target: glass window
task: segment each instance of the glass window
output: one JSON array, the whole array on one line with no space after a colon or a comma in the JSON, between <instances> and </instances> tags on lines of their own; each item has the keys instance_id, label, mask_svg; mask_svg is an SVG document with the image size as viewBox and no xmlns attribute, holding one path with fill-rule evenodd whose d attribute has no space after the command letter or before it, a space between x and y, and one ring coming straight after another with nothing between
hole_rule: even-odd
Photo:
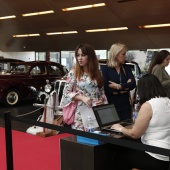
<instances>
[{"instance_id":1,"label":"glass window","mask_svg":"<svg viewBox=\"0 0 170 170\"><path fill-rule=\"evenodd\" d=\"M50 61L60 63L60 52L49 52ZM45 61L46 59L46 54L47 56L46 52L36 52L36 61Z\"/></svg>"},{"instance_id":2,"label":"glass window","mask_svg":"<svg viewBox=\"0 0 170 170\"><path fill-rule=\"evenodd\" d=\"M35 68L34 66L30 72L30 74L35 75L41 75L42 73L42 75L46 74L46 71L45 66L35 66Z\"/></svg>"},{"instance_id":3,"label":"glass window","mask_svg":"<svg viewBox=\"0 0 170 170\"><path fill-rule=\"evenodd\" d=\"M51 66L48 66L49 75L53 75L60 76L62 75L61 71L58 67L54 65L49 65Z\"/></svg>"},{"instance_id":4,"label":"glass window","mask_svg":"<svg viewBox=\"0 0 170 170\"><path fill-rule=\"evenodd\" d=\"M12 72L15 73L13 72L18 73L24 73L28 72L29 66L25 65L14 65L11 70L11 72Z\"/></svg>"}]
</instances>

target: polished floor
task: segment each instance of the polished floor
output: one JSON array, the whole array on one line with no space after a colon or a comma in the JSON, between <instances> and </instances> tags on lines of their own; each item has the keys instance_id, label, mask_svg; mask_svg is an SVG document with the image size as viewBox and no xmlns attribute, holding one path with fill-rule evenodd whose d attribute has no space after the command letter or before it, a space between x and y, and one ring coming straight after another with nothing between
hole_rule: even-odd
<instances>
[{"instance_id":1,"label":"polished floor","mask_svg":"<svg viewBox=\"0 0 170 170\"><path fill-rule=\"evenodd\" d=\"M38 118L40 114L41 116L41 111L37 109L39 109L39 107L37 107L33 106L34 100L23 100L25 101L21 101L19 105L14 107L8 107L4 106L1 102L0 105L0 114L5 112L9 112L8 111L12 113L13 115L18 116L24 116L24 118L28 118L30 119L37 120L37 118ZM11 124L11 126L13 130L17 130L22 132L26 132L27 128L31 126L32 126L32 125L16 121L13 120ZM4 124L4 120L1 116L0 119L0 127L4 127L5 123Z\"/></svg>"}]
</instances>

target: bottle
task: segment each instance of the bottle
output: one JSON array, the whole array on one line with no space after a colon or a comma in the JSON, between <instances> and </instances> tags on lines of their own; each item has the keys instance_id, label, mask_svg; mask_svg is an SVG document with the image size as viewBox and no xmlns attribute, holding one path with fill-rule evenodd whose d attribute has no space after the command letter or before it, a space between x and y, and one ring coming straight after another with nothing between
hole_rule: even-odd
<instances>
[{"instance_id":1,"label":"bottle","mask_svg":"<svg viewBox=\"0 0 170 170\"><path fill-rule=\"evenodd\" d=\"M94 126L93 121L90 115L89 117L88 115L87 119L87 123L85 129L86 132L93 132L94 130Z\"/></svg>"},{"instance_id":2,"label":"bottle","mask_svg":"<svg viewBox=\"0 0 170 170\"><path fill-rule=\"evenodd\" d=\"M134 123L136 118L137 118L139 109L138 108L138 103L135 103L134 105L133 116L133 118L132 116Z\"/></svg>"},{"instance_id":3,"label":"bottle","mask_svg":"<svg viewBox=\"0 0 170 170\"><path fill-rule=\"evenodd\" d=\"M138 93L136 95L135 103L138 104L139 107L139 101L140 99Z\"/></svg>"}]
</instances>

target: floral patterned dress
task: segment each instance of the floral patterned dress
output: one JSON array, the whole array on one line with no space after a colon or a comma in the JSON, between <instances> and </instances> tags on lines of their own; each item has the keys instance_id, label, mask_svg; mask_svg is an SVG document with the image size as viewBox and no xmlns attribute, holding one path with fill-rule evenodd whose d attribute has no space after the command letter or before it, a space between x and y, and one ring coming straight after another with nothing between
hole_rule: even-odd
<instances>
[{"instance_id":1,"label":"floral patterned dress","mask_svg":"<svg viewBox=\"0 0 170 170\"><path fill-rule=\"evenodd\" d=\"M99 88L97 85L97 81L95 80L91 80L91 79L88 74L84 72L83 76L79 79L81 80L75 80L74 71L75 70L71 70L68 74L67 79L63 93L63 94L60 105L62 106L66 106L67 105L71 102L74 96L78 94L81 95L88 97L90 97L92 100L94 106L96 101L97 102L101 97L103 99L103 103L106 104L108 103L104 92L104 88ZM71 125L73 129L82 130L84 130L84 126L83 125L80 111L79 111L81 106L85 105L85 103L81 101L78 101L78 104L75 113L74 123Z\"/></svg>"}]
</instances>

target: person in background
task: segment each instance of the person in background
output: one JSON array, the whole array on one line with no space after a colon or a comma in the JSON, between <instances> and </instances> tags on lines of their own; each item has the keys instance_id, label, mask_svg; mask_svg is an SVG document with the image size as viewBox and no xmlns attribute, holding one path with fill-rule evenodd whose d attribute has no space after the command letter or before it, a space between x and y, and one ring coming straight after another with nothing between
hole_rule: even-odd
<instances>
[{"instance_id":1,"label":"person in background","mask_svg":"<svg viewBox=\"0 0 170 170\"><path fill-rule=\"evenodd\" d=\"M132 72L128 65L124 64L125 63L126 55L127 48L126 48L125 44L120 43L116 43L111 46L110 51L109 58L106 66L101 69L104 81L104 85L105 93L107 97L108 103L113 104L114 104L119 115L121 120L131 119L132 108L130 98L130 90L133 90L136 86L136 82Z\"/></svg>"},{"instance_id":2,"label":"person in background","mask_svg":"<svg viewBox=\"0 0 170 170\"><path fill-rule=\"evenodd\" d=\"M78 45L75 51L76 64L75 65L70 71L68 74L66 83L60 105L62 106L66 106L68 104L72 101L78 101L78 104L75 113L74 123L70 126L74 129L80 130L84 130L84 128L81 116L80 110L81 106L86 105L90 108L94 105L106 104L107 100L104 91L103 83L103 79L101 73L99 69L98 60L96 56L94 48L89 44L81 44L79 45ZM75 84L76 90L73 91L74 86Z\"/></svg>"},{"instance_id":3,"label":"person in background","mask_svg":"<svg viewBox=\"0 0 170 170\"><path fill-rule=\"evenodd\" d=\"M140 99L140 103L141 105L137 119L136 118L135 123L131 129L123 127L119 124L114 124L111 128L123 133L126 136L132 138L137 139L141 137L141 142L144 144L163 148L170 149L170 122L169 124L170 116L170 100L167 96L162 85L156 76L151 74L147 74L139 79L138 86L138 92ZM167 170L169 165L169 157L149 152L130 149L125 150L125 148L116 155L116 160L121 160L121 162L118 166L118 170L131 170L132 168L136 168L142 170Z\"/></svg>"},{"instance_id":4,"label":"person in background","mask_svg":"<svg viewBox=\"0 0 170 170\"><path fill-rule=\"evenodd\" d=\"M148 72L149 74L153 74L158 77L158 78L162 84L166 92L168 97L170 98L170 77L168 73L166 72L165 67L167 67L169 65L170 59L170 52L169 52L166 50L161 50L154 58L152 63L151 64Z\"/></svg>"}]
</instances>

